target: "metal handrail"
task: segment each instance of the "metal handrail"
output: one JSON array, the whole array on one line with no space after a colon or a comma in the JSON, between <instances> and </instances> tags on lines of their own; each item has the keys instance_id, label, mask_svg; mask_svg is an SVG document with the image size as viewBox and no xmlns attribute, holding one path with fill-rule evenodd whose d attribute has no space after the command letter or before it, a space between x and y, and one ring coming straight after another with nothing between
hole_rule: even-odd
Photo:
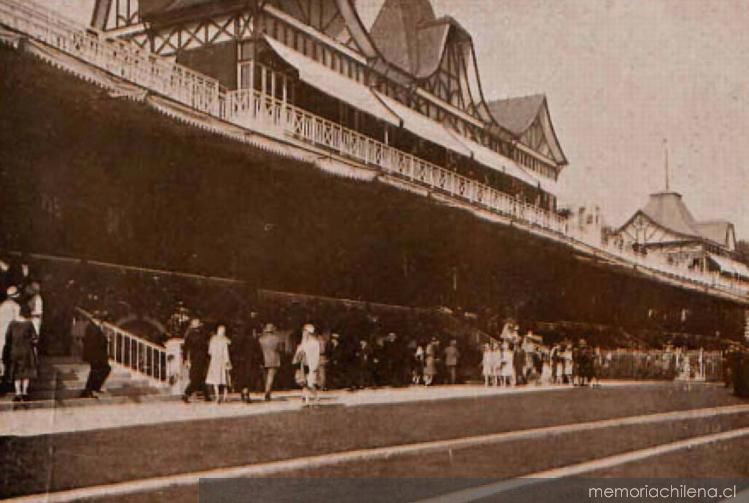
<instances>
[{"instance_id":1,"label":"metal handrail","mask_svg":"<svg viewBox=\"0 0 749 503\"><path fill-rule=\"evenodd\" d=\"M91 313L77 306L76 310L91 321L99 324L108 341L108 356L110 361L126 368L147 378L157 385L164 385L168 382L167 363L167 353L165 348L127 331L110 323L99 320Z\"/></svg>"},{"instance_id":2,"label":"metal handrail","mask_svg":"<svg viewBox=\"0 0 749 503\"><path fill-rule=\"evenodd\" d=\"M192 108L241 127L292 138L368 165L376 166L389 175L416 184L466 203L473 208L490 212L531 228L552 239L576 246L589 246L595 254L603 254L604 258L660 274L664 278L693 284L739 296L749 294L749 284L717 275L674 266L652 256L644 256L603 243L600 237L580 232L570 225L568 220L553 212L528 204L498 190L409 154L270 96L254 90L223 91L217 80L157 56L128 41L108 38L101 32L84 28L53 11L28 0L0 0L0 21L7 26L118 77Z\"/></svg>"}]
</instances>

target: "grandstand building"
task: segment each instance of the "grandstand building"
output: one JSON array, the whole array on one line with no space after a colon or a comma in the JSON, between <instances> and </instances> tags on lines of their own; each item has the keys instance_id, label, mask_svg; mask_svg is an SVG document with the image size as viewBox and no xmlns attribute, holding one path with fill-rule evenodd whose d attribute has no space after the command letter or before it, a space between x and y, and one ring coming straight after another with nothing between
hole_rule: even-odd
<instances>
[{"instance_id":1,"label":"grandstand building","mask_svg":"<svg viewBox=\"0 0 749 503\"><path fill-rule=\"evenodd\" d=\"M0 0L0 65L4 74L0 115L0 147L16 153L0 167L0 194L4 207L0 228L1 247L243 279L255 287L412 306L457 306L474 311L501 310L529 323L565 321L743 338L749 284L743 278L618 245L597 226L574 221L557 210L557 183L568 163L552 123L549 104L543 95L487 102L471 35L452 17L437 18L429 0L386 0L371 29L363 24L352 0L97 0L90 27L80 27L32 2Z\"/></svg>"}]
</instances>

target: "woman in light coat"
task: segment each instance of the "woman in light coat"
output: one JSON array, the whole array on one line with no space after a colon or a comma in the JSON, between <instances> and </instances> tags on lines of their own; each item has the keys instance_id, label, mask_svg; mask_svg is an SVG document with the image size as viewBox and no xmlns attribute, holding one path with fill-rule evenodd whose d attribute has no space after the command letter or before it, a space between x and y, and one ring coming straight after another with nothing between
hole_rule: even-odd
<instances>
[{"instance_id":1,"label":"woman in light coat","mask_svg":"<svg viewBox=\"0 0 749 503\"><path fill-rule=\"evenodd\" d=\"M320 344L319 339L315 333L315 326L308 324L303 327L302 340L297 349L293 361L294 364L299 364L303 365L305 376L305 385L302 391L304 406L309 406L312 399L315 404L319 402L318 389L318 375L320 363Z\"/></svg>"},{"instance_id":2,"label":"woman in light coat","mask_svg":"<svg viewBox=\"0 0 749 503\"><path fill-rule=\"evenodd\" d=\"M226 396L228 392L228 373L231 368L229 349L230 341L226 335L226 327L223 325L219 325L215 333L211 338L209 344L209 350L210 362L208 368L206 380L206 384L212 385L218 404L226 400ZM220 393L223 388L223 398Z\"/></svg>"}]
</instances>

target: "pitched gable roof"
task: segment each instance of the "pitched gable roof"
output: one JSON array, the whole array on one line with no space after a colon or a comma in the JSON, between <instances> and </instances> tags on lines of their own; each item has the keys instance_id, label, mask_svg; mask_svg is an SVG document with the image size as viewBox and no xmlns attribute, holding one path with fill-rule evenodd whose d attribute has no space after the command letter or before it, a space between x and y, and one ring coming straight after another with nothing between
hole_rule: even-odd
<instances>
[{"instance_id":1,"label":"pitched gable roof","mask_svg":"<svg viewBox=\"0 0 749 503\"><path fill-rule=\"evenodd\" d=\"M388 62L418 79L428 78L439 68L446 47L450 30L454 28L467 35L467 33L458 22L448 16L437 18L430 0L386 0L379 12L370 31L372 39L382 55Z\"/></svg>"},{"instance_id":2,"label":"pitched gable roof","mask_svg":"<svg viewBox=\"0 0 749 503\"><path fill-rule=\"evenodd\" d=\"M682 195L675 192L662 192L651 195L647 204L641 211L654 222L664 228L681 235L694 238L701 238L702 236L697 228L697 224L693 216L682 200Z\"/></svg>"},{"instance_id":3,"label":"pitched gable roof","mask_svg":"<svg viewBox=\"0 0 749 503\"><path fill-rule=\"evenodd\" d=\"M496 122L503 128L517 137L521 137L538 121L549 152L545 156L550 157L560 165L567 165L567 160L553 126L546 96L542 94L536 94L522 97L516 97L492 101L488 105L489 111Z\"/></svg>"},{"instance_id":4,"label":"pitched gable roof","mask_svg":"<svg viewBox=\"0 0 749 503\"><path fill-rule=\"evenodd\" d=\"M733 223L723 220L717 220L715 221L697 222L696 227L703 237L716 243L723 247L731 249L732 245L731 241L733 228Z\"/></svg>"},{"instance_id":5,"label":"pitched gable roof","mask_svg":"<svg viewBox=\"0 0 749 503\"><path fill-rule=\"evenodd\" d=\"M530 127L537 117L545 101L545 96L541 94L511 98L492 101L488 105L490 111L495 120L503 127L512 133L518 135L522 135Z\"/></svg>"}]
</instances>

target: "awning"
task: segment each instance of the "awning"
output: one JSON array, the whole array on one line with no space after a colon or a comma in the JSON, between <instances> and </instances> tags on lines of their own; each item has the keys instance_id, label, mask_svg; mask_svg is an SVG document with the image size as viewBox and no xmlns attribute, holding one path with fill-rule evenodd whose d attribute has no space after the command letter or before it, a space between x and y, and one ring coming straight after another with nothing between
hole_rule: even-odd
<instances>
[{"instance_id":1,"label":"awning","mask_svg":"<svg viewBox=\"0 0 749 503\"><path fill-rule=\"evenodd\" d=\"M735 261L732 259L718 255L713 254L709 254L710 260L717 265L722 272L733 275L737 275L749 279L749 267L742 263Z\"/></svg>"},{"instance_id":2,"label":"awning","mask_svg":"<svg viewBox=\"0 0 749 503\"><path fill-rule=\"evenodd\" d=\"M375 90L371 91L380 99L382 103L402 120L403 127L409 131L420 137L466 157L471 157L471 152L466 146L455 138L444 126L395 100Z\"/></svg>"},{"instance_id":3,"label":"awning","mask_svg":"<svg viewBox=\"0 0 749 503\"><path fill-rule=\"evenodd\" d=\"M547 180L540 176L536 177L520 166L513 160L503 156L486 147L467 138L460 136L456 133L452 133L457 140L466 145L473 154L473 158L479 163L484 165L494 170L515 178L535 188L541 187L543 191L556 195L556 182Z\"/></svg>"},{"instance_id":4,"label":"awning","mask_svg":"<svg viewBox=\"0 0 749 503\"><path fill-rule=\"evenodd\" d=\"M297 52L266 35L265 40L276 54L288 64L298 71L300 79L309 85L334 98L338 99L359 110L398 127L402 124L399 117L382 104L371 92L369 88L332 70L321 64Z\"/></svg>"}]
</instances>

